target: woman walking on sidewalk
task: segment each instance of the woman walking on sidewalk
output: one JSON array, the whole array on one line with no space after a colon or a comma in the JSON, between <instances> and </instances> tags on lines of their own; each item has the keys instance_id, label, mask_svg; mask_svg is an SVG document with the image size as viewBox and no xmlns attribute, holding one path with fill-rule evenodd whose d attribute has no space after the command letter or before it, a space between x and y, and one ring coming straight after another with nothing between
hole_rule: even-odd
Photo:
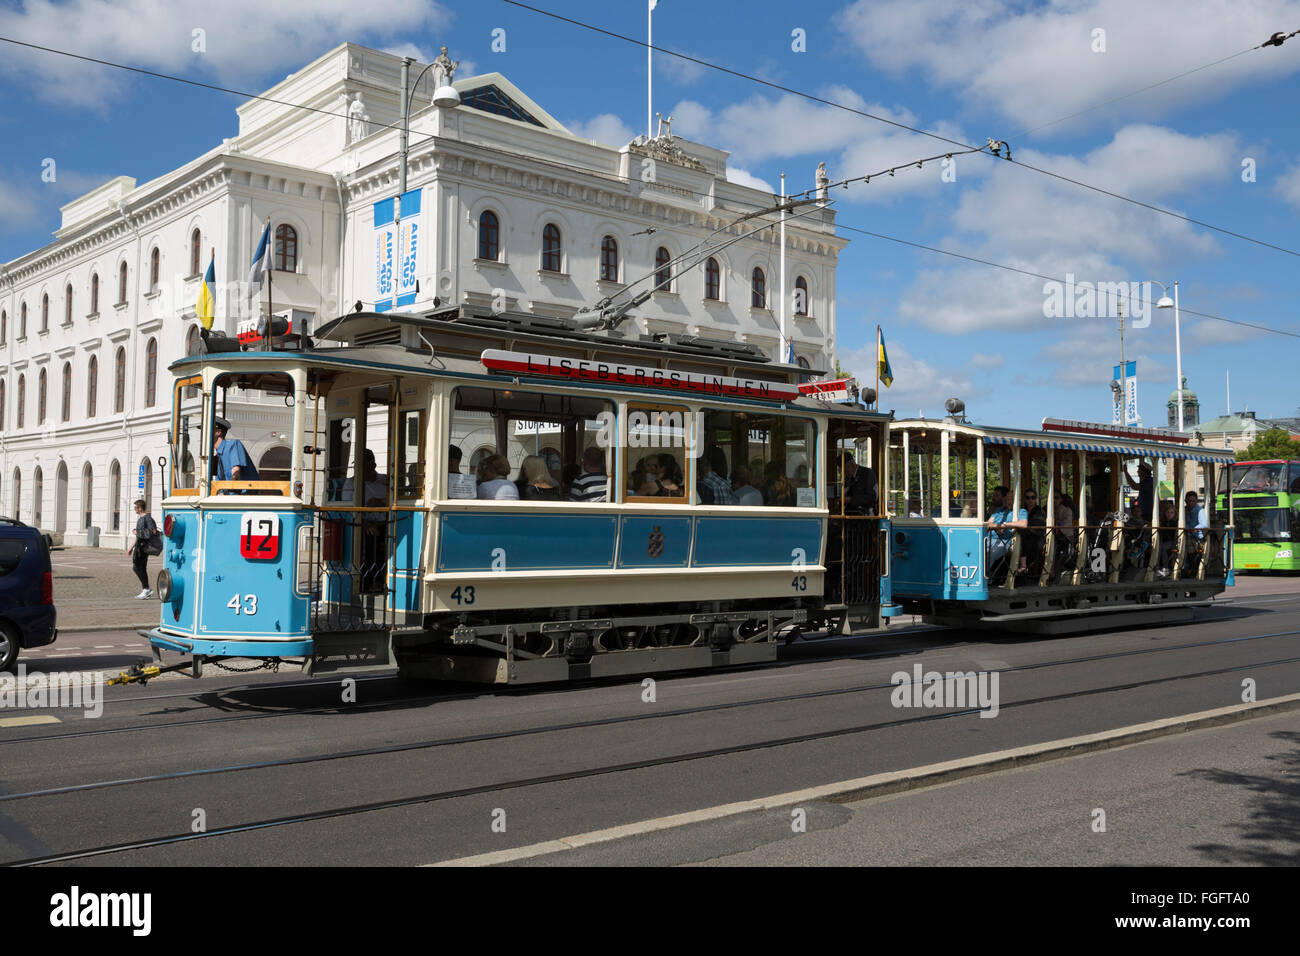
<instances>
[{"instance_id":1,"label":"woman walking on sidewalk","mask_svg":"<svg viewBox=\"0 0 1300 956\"><path fill-rule=\"evenodd\" d=\"M133 569L142 586L141 592L134 597L138 599L146 599L152 596L147 570L147 561L150 554L160 553L152 549L158 530L157 525L148 513L144 499L137 499L134 503L134 511L138 515L133 541L125 551L129 556L134 552L132 563Z\"/></svg>"}]
</instances>

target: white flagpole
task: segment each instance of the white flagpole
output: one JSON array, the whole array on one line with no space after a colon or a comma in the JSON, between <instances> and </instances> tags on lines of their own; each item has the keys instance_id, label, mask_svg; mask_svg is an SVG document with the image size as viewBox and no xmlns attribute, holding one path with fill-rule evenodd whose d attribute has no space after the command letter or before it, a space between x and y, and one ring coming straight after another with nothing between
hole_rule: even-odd
<instances>
[{"instance_id":1,"label":"white flagpole","mask_svg":"<svg viewBox=\"0 0 1300 956\"><path fill-rule=\"evenodd\" d=\"M785 181L785 173L781 172L781 193L782 207L780 225L780 254L779 259L780 279L779 283L780 291L779 330L781 351L779 361L783 363L787 362L789 348L787 338L786 315L786 243L785 224L786 220L785 201L786 196Z\"/></svg>"},{"instance_id":2,"label":"white flagpole","mask_svg":"<svg viewBox=\"0 0 1300 956\"><path fill-rule=\"evenodd\" d=\"M647 139L653 138L652 122L653 118L652 93L652 15L658 0L648 0L647 27Z\"/></svg>"}]
</instances>

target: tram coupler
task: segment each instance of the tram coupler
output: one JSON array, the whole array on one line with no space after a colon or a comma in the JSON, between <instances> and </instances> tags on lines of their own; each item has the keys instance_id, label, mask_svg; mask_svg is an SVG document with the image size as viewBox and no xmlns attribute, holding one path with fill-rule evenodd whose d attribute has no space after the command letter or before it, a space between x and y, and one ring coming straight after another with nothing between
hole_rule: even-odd
<instances>
[{"instance_id":1,"label":"tram coupler","mask_svg":"<svg viewBox=\"0 0 1300 956\"><path fill-rule=\"evenodd\" d=\"M108 680L105 684L110 685L137 683L144 685L150 680L165 673L191 670L186 676L197 678L201 676L202 672L201 660L197 657L190 661L164 667L151 663L143 659L134 664L131 668Z\"/></svg>"}]
</instances>

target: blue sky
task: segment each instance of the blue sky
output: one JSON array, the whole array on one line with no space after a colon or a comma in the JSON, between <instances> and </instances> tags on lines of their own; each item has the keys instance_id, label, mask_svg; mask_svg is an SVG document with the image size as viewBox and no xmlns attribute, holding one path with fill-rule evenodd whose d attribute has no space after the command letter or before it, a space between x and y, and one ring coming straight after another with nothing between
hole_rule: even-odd
<instances>
[{"instance_id":1,"label":"blue sky","mask_svg":"<svg viewBox=\"0 0 1300 956\"><path fill-rule=\"evenodd\" d=\"M1036 127L1257 45L1276 31L1300 30L1300 0L1073 0L1067 3L905 0L788 4L769 0L661 1L654 15L655 44L965 143L1007 140L1016 159L1300 253L1300 132L1293 118L1300 88L1300 35L1042 129ZM897 379L881 400L900 414L937 413L948 396L960 395L976 420L1033 427L1045 416L1109 421L1109 372L1120 356L1114 318L1046 317L1044 281L858 234L854 227L1078 282L1180 281L1183 368L1207 418L1226 412L1225 374L1231 372L1232 406L1274 416L1297 415L1300 340L1197 317L1188 309L1300 333L1296 288L1300 259L1065 183L984 155L958 157L952 182L938 164L834 191L840 224L850 241L837 270L840 362L869 379L876 324L883 325ZM442 44L477 72L500 70L574 131L617 145L645 129L645 50L496 0L386 3L380 18L369 5L333 0L313 2L43 1L0 5L0 35L258 93L345 39L426 58ZM0 261L49 243L61 204L116 174L147 182L235 134L239 98L43 54L4 49L0 62ZM902 165L951 148L924 136L656 53L655 109L674 116L674 133L732 151L732 178L775 186L784 170L791 192L810 188L817 162L825 160L833 180ZM1148 425L1164 425L1166 398L1175 385L1172 312L1152 310L1148 327L1129 330L1126 350L1139 364L1141 414ZM643 39L647 23L644 1L536 0L535 6ZM206 53L191 51L193 29L206 30ZM57 181L40 179L45 158L57 160ZM492 30L505 29L506 52L492 52ZM806 51L794 51L796 29L804 31Z\"/></svg>"}]
</instances>

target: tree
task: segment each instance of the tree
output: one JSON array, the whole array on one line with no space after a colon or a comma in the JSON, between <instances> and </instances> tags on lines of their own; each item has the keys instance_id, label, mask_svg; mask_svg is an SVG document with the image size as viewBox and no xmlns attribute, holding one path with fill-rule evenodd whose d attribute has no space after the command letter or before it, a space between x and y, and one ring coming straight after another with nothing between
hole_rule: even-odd
<instances>
[{"instance_id":1,"label":"tree","mask_svg":"<svg viewBox=\"0 0 1300 956\"><path fill-rule=\"evenodd\" d=\"M1294 440L1286 430L1281 428L1272 428L1257 435L1254 441L1246 448L1236 453L1237 461L1244 461L1278 459L1287 460L1300 460L1300 441Z\"/></svg>"}]
</instances>

